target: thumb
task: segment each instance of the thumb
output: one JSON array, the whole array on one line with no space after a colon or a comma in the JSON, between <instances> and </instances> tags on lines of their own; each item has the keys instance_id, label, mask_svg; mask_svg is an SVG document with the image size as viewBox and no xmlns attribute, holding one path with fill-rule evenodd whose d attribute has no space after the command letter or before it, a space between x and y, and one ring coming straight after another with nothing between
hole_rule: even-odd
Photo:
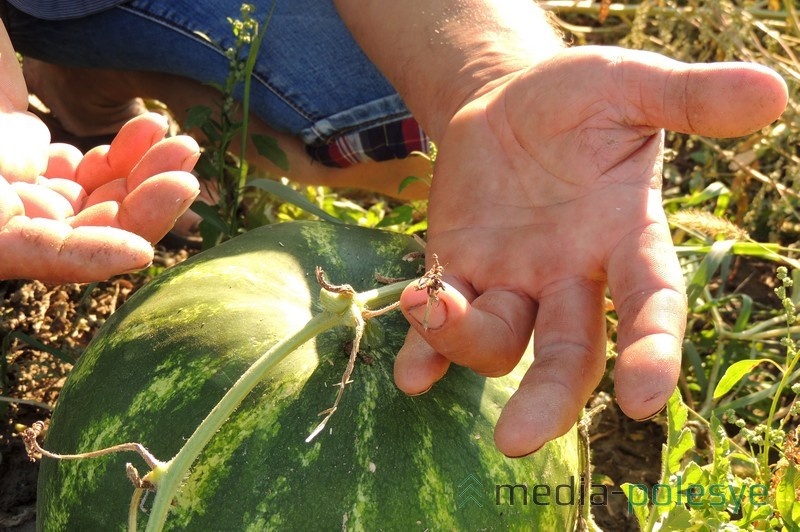
<instances>
[{"instance_id":1,"label":"thumb","mask_svg":"<svg viewBox=\"0 0 800 532\"><path fill-rule=\"evenodd\" d=\"M689 64L676 61L654 53L632 51L623 55L613 66L626 118L633 125L652 126L679 132L722 138L746 135L766 126L780 117L787 104L788 96L786 83L778 74L765 66L749 63L723 63Z\"/></svg>"},{"instance_id":2,"label":"thumb","mask_svg":"<svg viewBox=\"0 0 800 532\"><path fill-rule=\"evenodd\" d=\"M787 104L788 94L786 83L778 74L765 66L749 63L723 63L689 64L674 60L657 53L606 46L581 46L563 51L553 58L526 71L515 84L508 86L506 108L511 109L524 109L534 93L537 108L571 108L577 117L582 112L610 119L624 127L658 128L713 137L735 137L752 133L779 118ZM530 112L509 113L515 130L525 131L536 126L537 120L530 120ZM538 138L528 134L521 137Z\"/></svg>"}]
</instances>

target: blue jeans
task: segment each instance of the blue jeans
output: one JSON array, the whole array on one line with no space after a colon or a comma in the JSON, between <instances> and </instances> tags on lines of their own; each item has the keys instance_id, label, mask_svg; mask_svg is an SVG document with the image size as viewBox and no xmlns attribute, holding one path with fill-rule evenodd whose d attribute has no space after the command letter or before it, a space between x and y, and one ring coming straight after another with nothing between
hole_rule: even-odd
<instances>
[{"instance_id":1,"label":"blue jeans","mask_svg":"<svg viewBox=\"0 0 800 532\"><path fill-rule=\"evenodd\" d=\"M330 0L290 0L277 3L256 61L250 98L251 111L274 128L298 136L307 144L319 144L343 134L408 118L410 114L396 91L363 53L346 28ZM229 72L229 62L223 52L236 41L227 18L239 19L242 0L134 0L100 13L75 19L52 21L40 20L11 8L5 23L15 47L21 54L64 66L158 72L176 74L204 83L224 84ZM272 0L249 0L257 7L253 16L263 24L272 4ZM242 86L235 97L241 98Z\"/></svg>"}]
</instances>

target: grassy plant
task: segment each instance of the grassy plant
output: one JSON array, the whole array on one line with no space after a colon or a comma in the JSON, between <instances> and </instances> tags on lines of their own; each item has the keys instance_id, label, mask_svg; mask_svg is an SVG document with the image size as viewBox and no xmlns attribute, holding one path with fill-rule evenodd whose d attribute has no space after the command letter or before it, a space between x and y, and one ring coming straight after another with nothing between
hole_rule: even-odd
<instances>
[{"instance_id":1,"label":"grassy plant","mask_svg":"<svg viewBox=\"0 0 800 532\"><path fill-rule=\"evenodd\" d=\"M216 86L222 95L217 115L208 107L198 106L189 110L185 129L199 128L208 140L196 169L205 179L205 185L210 196L218 198L215 207L199 201L191 207L203 218L200 227L204 247L211 247L223 240L235 236L245 229L243 204L249 169L245 154L249 133L249 106L251 81L256 59L275 6L274 1L263 26L253 17L254 7L249 4L242 4L239 19L228 18L235 39L232 47L222 50L229 62L230 70L223 86ZM283 170L289 169L286 157L273 138L254 135L252 140L258 151ZM237 157L232 153L231 146L236 138L240 139L241 150ZM241 104L236 102L234 95L239 85L243 85L243 96ZM215 47L220 45L209 40Z\"/></svg>"},{"instance_id":2,"label":"grassy plant","mask_svg":"<svg viewBox=\"0 0 800 532\"><path fill-rule=\"evenodd\" d=\"M655 486L623 484L631 508L643 530L797 530L800 526L800 507L794 494L800 486L800 451L797 429L787 429L787 425L800 413L800 404L797 400L800 384L789 385L796 379L800 352L791 332L796 320L795 304L787 291L793 284L786 267L778 267L779 286L775 290L783 306L784 335L780 342L786 353L781 361L766 357L738 361L729 366L714 388L713 399L719 399L734 390L746 389L743 382L750 379L762 380L765 376L752 371L760 366L776 369L777 375L767 378L774 391L769 396L769 408L765 417L752 421L738 415L736 410L729 408L719 417L713 409L708 415L689 409L677 391L670 400L667 413L667 443L663 446L661 479ZM697 439L707 438L711 445L707 452L700 452ZM694 421L689 421L690 411Z\"/></svg>"}]
</instances>

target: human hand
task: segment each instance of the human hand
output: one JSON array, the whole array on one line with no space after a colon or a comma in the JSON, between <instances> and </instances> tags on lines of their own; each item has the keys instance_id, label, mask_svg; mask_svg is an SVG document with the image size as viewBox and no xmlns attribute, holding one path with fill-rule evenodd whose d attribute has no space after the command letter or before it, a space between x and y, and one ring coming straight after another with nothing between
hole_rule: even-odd
<instances>
[{"instance_id":1,"label":"human hand","mask_svg":"<svg viewBox=\"0 0 800 532\"><path fill-rule=\"evenodd\" d=\"M568 431L603 375L606 357L604 294L608 285L619 317L614 385L619 406L630 418L644 419L660 411L674 389L679 375L686 308L683 279L661 203L663 129L719 137L740 136L759 129L779 117L787 102L786 85L776 74L761 66L745 64L686 65L656 54L605 47L577 47L507 78L496 88L462 107L449 123L441 140L430 197L427 259L430 266L434 252L445 267L446 287L430 310L427 331L423 326L428 294L411 286L402 294L402 308L413 327L395 363L395 383L408 394L422 393L444 375L451 361L495 377L510 372L522 356L534 327L534 362L497 422L495 441L500 451L509 456L524 456Z\"/></svg>"},{"instance_id":2,"label":"human hand","mask_svg":"<svg viewBox=\"0 0 800 532\"><path fill-rule=\"evenodd\" d=\"M199 191L199 183L190 172L199 156L199 149L195 141L185 136L164 139L167 129L166 119L156 114L146 114L129 121L121 130L110 146L100 146L83 155L74 147L63 144L50 144L48 131L42 122L28 112L0 112L0 275L0 279L26 278L52 282L90 282L146 267L153 259L153 244L166 234L181 214L186 211Z\"/></svg>"}]
</instances>

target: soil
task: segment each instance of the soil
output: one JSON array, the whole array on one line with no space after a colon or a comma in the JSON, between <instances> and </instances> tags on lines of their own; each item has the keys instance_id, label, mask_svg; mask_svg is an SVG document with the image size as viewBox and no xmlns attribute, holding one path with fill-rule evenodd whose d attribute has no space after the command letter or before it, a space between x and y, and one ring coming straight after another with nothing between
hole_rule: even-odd
<instances>
[{"instance_id":1,"label":"soil","mask_svg":"<svg viewBox=\"0 0 800 532\"><path fill-rule=\"evenodd\" d=\"M28 460L19 431L37 420L47 420L72 364L66 361L79 357L99 326L138 288L150 279L147 274L121 276L95 286L71 284L49 287L38 282L0 281L0 337L9 344L5 354L6 368L0 363L0 397L22 399L27 403L0 402L0 531L35 531L37 463ZM626 498L617 490L622 481L650 485L658 481L661 446L664 441L663 418L641 423L632 421L621 413L607 393L599 392L593 399L594 404L604 403L607 409L597 416L590 431L595 483L604 482L609 495L592 508L595 518L602 529L615 531L638 530L635 520L628 511ZM168 266L189 256L186 250L170 251L161 249L157 251L156 265ZM47 346L55 355L30 344L29 339Z\"/></svg>"}]
</instances>

